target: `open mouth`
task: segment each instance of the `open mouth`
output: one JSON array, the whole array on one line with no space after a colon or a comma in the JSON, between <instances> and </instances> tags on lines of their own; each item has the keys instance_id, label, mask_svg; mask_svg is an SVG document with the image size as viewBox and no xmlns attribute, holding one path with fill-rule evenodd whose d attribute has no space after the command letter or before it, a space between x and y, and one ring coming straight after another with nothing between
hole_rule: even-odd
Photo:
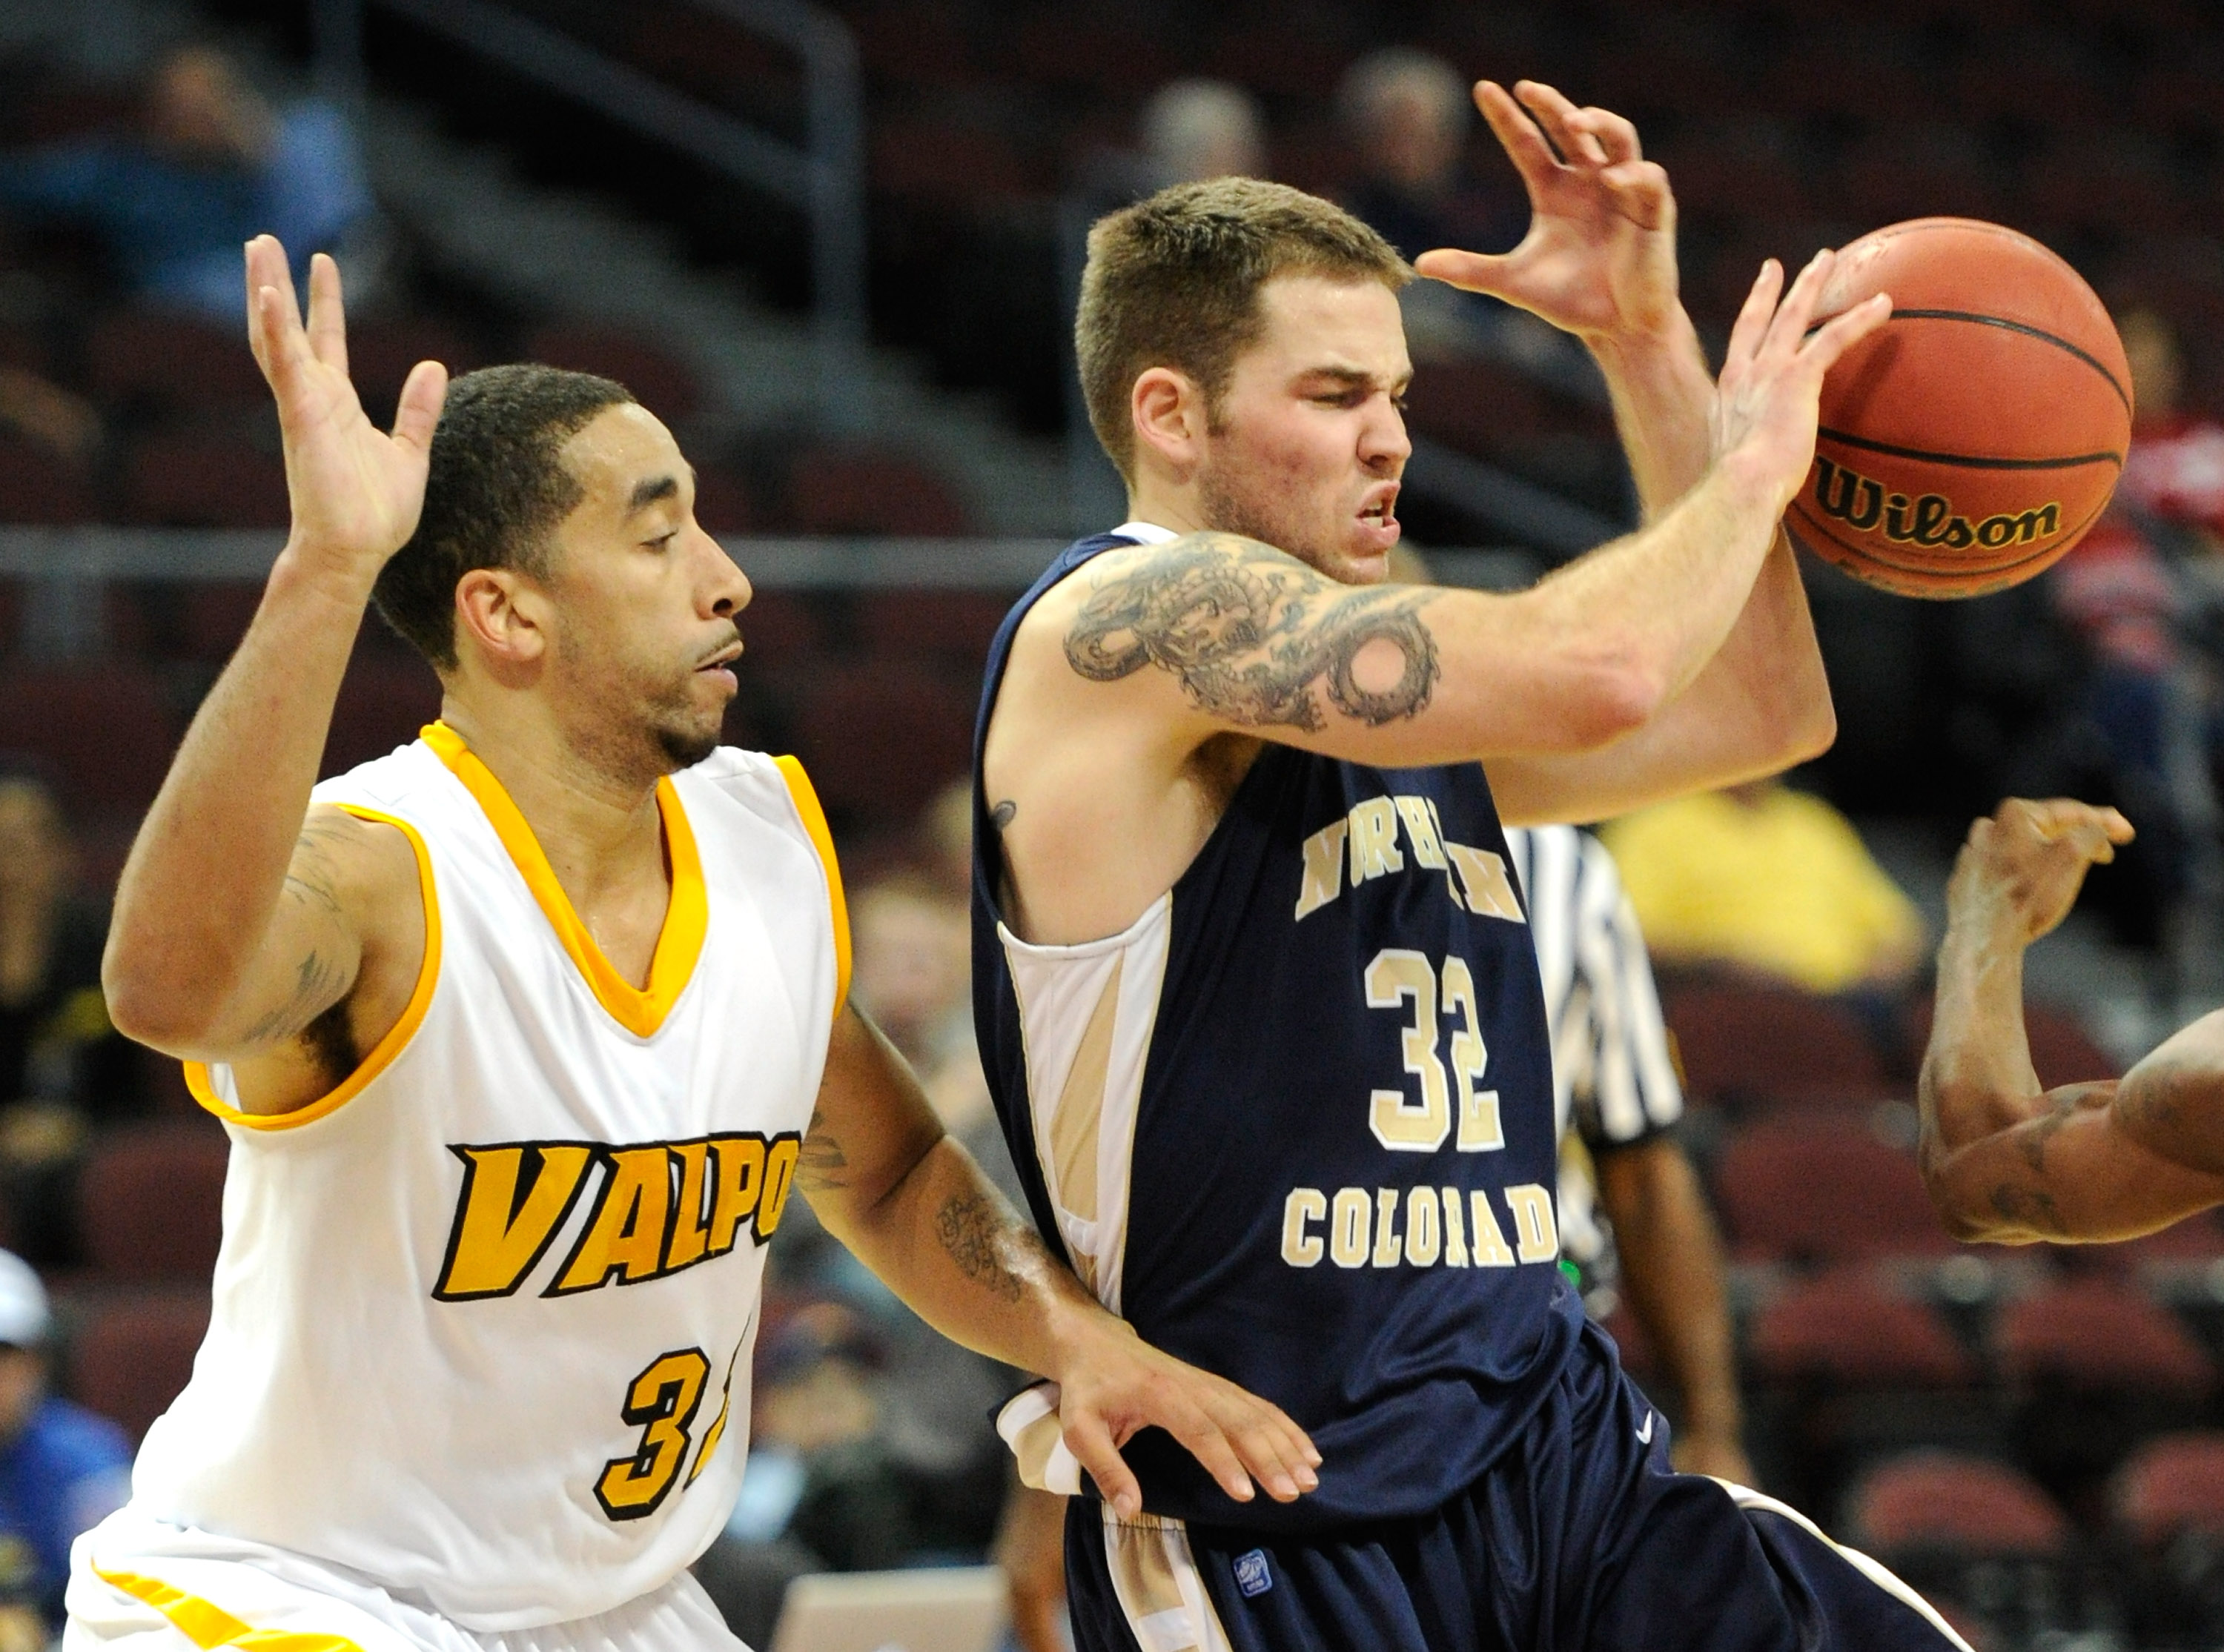
<instances>
[{"instance_id":1,"label":"open mouth","mask_svg":"<svg viewBox=\"0 0 2224 1652\"><path fill-rule=\"evenodd\" d=\"M1357 514L1359 521L1370 530L1383 535L1394 536L1399 531L1399 525L1394 514L1398 489L1392 487L1371 497Z\"/></svg>"},{"instance_id":2,"label":"open mouth","mask_svg":"<svg viewBox=\"0 0 2224 1652\"><path fill-rule=\"evenodd\" d=\"M743 648L742 642L737 639L703 662L697 669L702 671L727 670L742 655Z\"/></svg>"}]
</instances>

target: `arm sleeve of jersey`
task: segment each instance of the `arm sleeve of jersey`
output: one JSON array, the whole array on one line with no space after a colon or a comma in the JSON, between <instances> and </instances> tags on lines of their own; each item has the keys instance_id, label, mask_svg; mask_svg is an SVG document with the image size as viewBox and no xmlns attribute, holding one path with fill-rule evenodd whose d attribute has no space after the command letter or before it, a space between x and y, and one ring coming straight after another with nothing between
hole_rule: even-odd
<instances>
[{"instance_id":1,"label":"arm sleeve of jersey","mask_svg":"<svg viewBox=\"0 0 2224 1652\"><path fill-rule=\"evenodd\" d=\"M831 833L814 789L799 759L782 755L774 760L791 795L799 817L821 861L827 886L837 968L837 981L834 1013L837 1019L845 1005L851 975L851 941L843 883Z\"/></svg>"},{"instance_id":2,"label":"arm sleeve of jersey","mask_svg":"<svg viewBox=\"0 0 2224 1652\"><path fill-rule=\"evenodd\" d=\"M1598 840L1584 833L1572 929L1576 973L1587 990L1576 995L1587 1004L1588 1026L1584 1029L1591 1082L1573 1109L1576 1125L1593 1151L1610 1151L1644 1141L1676 1124L1684 1106L1644 939L1611 854Z\"/></svg>"}]
</instances>

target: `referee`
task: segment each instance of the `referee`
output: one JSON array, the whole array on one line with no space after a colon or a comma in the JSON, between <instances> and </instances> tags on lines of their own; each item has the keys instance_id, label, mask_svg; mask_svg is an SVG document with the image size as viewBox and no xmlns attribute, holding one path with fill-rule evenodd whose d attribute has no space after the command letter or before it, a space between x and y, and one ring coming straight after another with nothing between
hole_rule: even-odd
<instances>
[{"instance_id":1,"label":"referee","mask_svg":"<svg viewBox=\"0 0 2224 1652\"><path fill-rule=\"evenodd\" d=\"M1745 1452L1718 1235L1692 1166L1672 1132L1684 1103L1642 936L1610 854L1594 835L1569 826L1507 829L1509 852L1526 898L1551 1037L1560 1149L1559 1208L1564 1255L1577 1267L1587 1308L1602 1318L1624 1298L1684 1403L1672 1454L1677 1468L1752 1485L1753 1474Z\"/></svg>"}]
</instances>

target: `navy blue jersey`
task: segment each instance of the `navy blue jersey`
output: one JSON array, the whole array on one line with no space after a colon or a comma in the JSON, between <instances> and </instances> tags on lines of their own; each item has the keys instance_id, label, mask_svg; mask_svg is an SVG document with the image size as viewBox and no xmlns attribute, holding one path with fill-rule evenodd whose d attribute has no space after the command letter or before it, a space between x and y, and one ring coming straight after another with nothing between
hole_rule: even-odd
<instances>
[{"instance_id":1,"label":"navy blue jersey","mask_svg":"<svg viewBox=\"0 0 2224 1652\"><path fill-rule=\"evenodd\" d=\"M999 842L976 785L975 1009L988 1080L1036 1221L1048 1241L1145 1340L1279 1403L1324 1453L1320 1490L1292 1504L1235 1504L1169 1436L1148 1431L1126 1450L1153 1514L1292 1533L1430 1510L1479 1480L1543 1402L1576 1345L1582 1308L1557 1268L1555 1104L1538 963L1481 766L1381 770L1266 745L1211 835L1172 891L1122 935L1075 947L1027 946L1001 927ZM1092 556L1129 541L1102 535L1071 546L1008 617L992 647L976 747L985 736L1018 622L1035 600Z\"/></svg>"}]
</instances>

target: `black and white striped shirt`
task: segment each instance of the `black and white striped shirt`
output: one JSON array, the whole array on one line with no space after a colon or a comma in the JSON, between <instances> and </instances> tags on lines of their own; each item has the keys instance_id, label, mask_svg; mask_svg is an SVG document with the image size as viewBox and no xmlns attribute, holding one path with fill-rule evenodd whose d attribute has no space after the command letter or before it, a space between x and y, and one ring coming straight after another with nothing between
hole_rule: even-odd
<instances>
[{"instance_id":1,"label":"black and white striped shirt","mask_svg":"<svg viewBox=\"0 0 2224 1652\"><path fill-rule=\"evenodd\" d=\"M1611 854L1595 836L1570 826L1507 829L1510 857L1527 902L1552 1045L1557 1119L1561 1138L1560 1226L1564 1253L1583 1271L1587 1298L1599 1312L1608 1311L1615 1272L1609 1236L1596 1214L1591 1155L1645 1140L1680 1119L1684 1101L1643 938Z\"/></svg>"}]
</instances>

